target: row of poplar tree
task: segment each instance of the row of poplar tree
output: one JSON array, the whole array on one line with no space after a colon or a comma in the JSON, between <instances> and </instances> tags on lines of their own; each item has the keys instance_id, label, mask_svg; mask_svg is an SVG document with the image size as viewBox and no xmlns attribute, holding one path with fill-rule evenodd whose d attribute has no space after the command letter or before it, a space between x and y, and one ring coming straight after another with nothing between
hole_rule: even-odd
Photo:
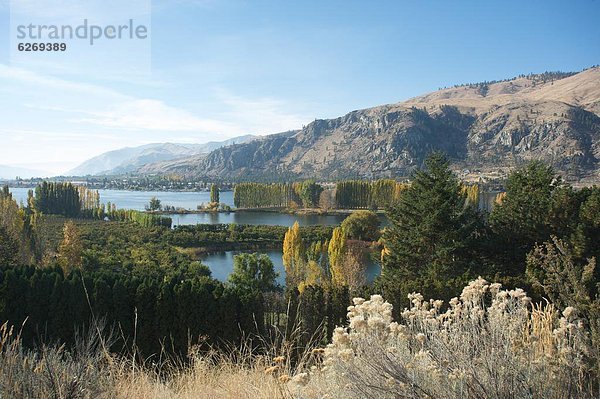
<instances>
[{"instance_id":1,"label":"row of poplar tree","mask_svg":"<svg viewBox=\"0 0 600 399\"><path fill-rule=\"evenodd\" d=\"M250 208L273 207L284 208L302 206L306 208L314 208L318 206L321 193L323 192L323 187L312 180L306 180L301 182L287 183L239 183L234 186L234 205L239 208Z\"/></svg>"},{"instance_id":2,"label":"row of poplar tree","mask_svg":"<svg viewBox=\"0 0 600 399\"><path fill-rule=\"evenodd\" d=\"M146 227L158 225L171 226L171 219L157 215L149 214L133 210L118 209L115 204L108 203L104 204L100 202L100 196L98 190L91 190L84 186L75 185L71 183L49 182L44 181L28 193L27 207L43 214L50 215L60 215L72 218L82 218L102 220L106 218L118 221L131 221Z\"/></svg>"},{"instance_id":3,"label":"row of poplar tree","mask_svg":"<svg viewBox=\"0 0 600 399\"><path fill-rule=\"evenodd\" d=\"M234 205L239 208L259 208L263 207L284 208L292 208L301 206L305 208L332 207L339 209L385 209L397 201L403 190L408 187L408 183L401 183L391 179L380 179L375 181L361 180L350 180L337 182L333 190L326 190L320 185L311 180L292 183L239 183L234 186ZM322 204L328 198L322 199L322 194L331 196L333 204Z\"/></svg>"}]
</instances>

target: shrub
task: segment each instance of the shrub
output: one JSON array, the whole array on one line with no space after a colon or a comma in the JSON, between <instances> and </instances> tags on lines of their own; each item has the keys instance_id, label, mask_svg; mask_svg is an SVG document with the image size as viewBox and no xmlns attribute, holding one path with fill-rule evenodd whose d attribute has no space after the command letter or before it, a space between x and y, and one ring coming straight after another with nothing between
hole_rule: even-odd
<instances>
[{"instance_id":1,"label":"shrub","mask_svg":"<svg viewBox=\"0 0 600 399\"><path fill-rule=\"evenodd\" d=\"M586 356L589 350L587 334L575 308L566 308L560 315L551 304L532 306L530 299L522 289L502 290L500 284L491 284L480 278L469 284L458 298L453 298L445 312L443 301L425 301L419 293L410 294L411 308L402 312L402 323L392 322L392 306L379 295L373 295L370 300L355 298L354 305L348 308L349 327L335 329L331 345L327 346L322 367L312 372L311 381L301 389L303 397L321 396L347 398L377 397L382 398L520 398L541 397L548 398L593 397L593 377L589 372Z\"/></svg>"}]
</instances>

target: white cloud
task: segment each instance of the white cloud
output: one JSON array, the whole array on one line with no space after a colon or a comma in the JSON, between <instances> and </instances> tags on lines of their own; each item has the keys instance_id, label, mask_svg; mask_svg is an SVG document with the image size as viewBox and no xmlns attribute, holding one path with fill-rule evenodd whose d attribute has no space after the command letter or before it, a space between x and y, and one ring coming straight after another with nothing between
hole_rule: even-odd
<instances>
[{"instance_id":1,"label":"white cloud","mask_svg":"<svg viewBox=\"0 0 600 399\"><path fill-rule=\"evenodd\" d=\"M25 107L82 115L86 116L82 118L70 117L66 121L114 128L169 132L194 131L199 133L216 135L213 139L243 134L268 134L299 128L311 118L286 111L290 106L279 100L271 98L252 99L239 96L226 89L219 88L215 90L215 103L219 109L210 117L197 115L187 110L174 107L161 100L148 98L137 98L106 87L93 84L72 81L0 64L0 79L6 79L11 82L18 82L32 87L36 92L44 88L64 94L69 92L79 101L70 101L78 105L49 105L45 103L25 103Z\"/></svg>"},{"instance_id":2,"label":"white cloud","mask_svg":"<svg viewBox=\"0 0 600 399\"><path fill-rule=\"evenodd\" d=\"M187 111L172 107L159 100L147 99L136 99L112 105L107 111L90 113L91 117L81 119L76 122L85 122L112 128L158 131L195 131L200 133L225 134L235 134L239 132L239 127L233 124L217 120L199 118Z\"/></svg>"},{"instance_id":3,"label":"white cloud","mask_svg":"<svg viewBox=\"0 0 600 399\"><path fill-rule=\"evenodd\" d=\"M122 94L117 91L100 86L91 84L71 81L37 73L24 69L0 64L0 79L6 79L12 82L17 81L21 83L33 86L39 89L39 85L47 88L59 90L62 92L67 91L90 95L111 97L123 99L128 97Z\"/></svg>"},{"instance_id":4,"label":"white cloud","mask_svg":"<svg viewBox=\"0 0 600 399\"><path fill-rule=\"evenodd\" d=\"M178 107L168 101L179 99L175 90L156 90L147 86L138 92L145 94L137 96L123 93L119 81L114 87L67 79L12 66L0 64L0 90L7 93L0 97L0 106L7 112L0 125L0 137L4 143L2 156L5 163L42 163L57 174L101 153L119 148L157 142L179 142L198 143L221 140L245 134L268 134L299 128L311 119L288 111L297 107L274 98L248 98L224 89L202 89L196 103L190 101ZM126 86L129 90L137 90L137 86L133 84ZM161 97L153 98L152 93Z\"/></svg>"},{"instance_id":5,"label":"white cloud","mask_svg":"<svg viewBox=\"0 0 600 399\"><path fill-rule=\"evenodd\" d=\"M217 97L224 105L224 115L227 119L231 118L241 125L245 127L247 132L263 135L291 130L299 129L311 119L308 116L291 113L287 110L290 106L279 100L271 98L266 98L250 99L235 95L228 91L220 88L217 92Z\"/></svg>"},{"instance_id":6,"label":"white cloud","mask_svg":"<svg viewBox=\"0 0 600 399\"><path fill-rule=\"evenodd\" d=\"M61 131L37 130L35 129L0 129L0 134L5 137L4 141L25 142L40 142L40 140L47 141L74 141L76 140L87 141L91 139L106 140L114 140L115 136L110 134L94 133L69 132Z\"/></svg>"}]
</instances>

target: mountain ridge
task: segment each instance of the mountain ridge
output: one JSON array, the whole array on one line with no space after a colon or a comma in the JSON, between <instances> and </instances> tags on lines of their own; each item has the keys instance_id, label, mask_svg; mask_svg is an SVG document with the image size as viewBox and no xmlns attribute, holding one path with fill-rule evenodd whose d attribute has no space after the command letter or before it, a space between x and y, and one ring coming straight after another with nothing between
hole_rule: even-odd
<instances>
[{"instance_id":1,"label":"mountain ridge","mask_svg":"<svg viewBox=\"0 0 600 399\"><path fill-rule=\"evenodd\" d=\"M103 175L114 175L131 173L136 171L141 168L146 164L173 160L193 155L206 154L222 146L253 140L255 136L249 135L245 135L222 141L213 141L199 144L185 143L153 143L135 147L126 147L106 152L90 159L65 173L70 176Z\"/></svg>"},{"instance_id":2,"label":"mountain ridge","mask_svg":"<svg viewBox=\"0 0 600 399\"><path fill-rule=\"evenodd\" d=\"M578 73L559 75L530 75L502 81L458 86L418 96L405 101L352 111L338 118L317 120L298 130L262 137L248 143L222 147L204 156L184 158L175 163L149 164L138 171L142 173L176 173L191 177L215 179L256 180L311 178L330 180L353 177L371 178L409 176L412 171L421 166L428 153L435 150L445 151L455 167L490 171L517 166L531 159L540 159L550 163L562 174L575 179L587 178L598 179L598 161L600 157L600 68L593 67Z\"/></svg>"}]
</instances>

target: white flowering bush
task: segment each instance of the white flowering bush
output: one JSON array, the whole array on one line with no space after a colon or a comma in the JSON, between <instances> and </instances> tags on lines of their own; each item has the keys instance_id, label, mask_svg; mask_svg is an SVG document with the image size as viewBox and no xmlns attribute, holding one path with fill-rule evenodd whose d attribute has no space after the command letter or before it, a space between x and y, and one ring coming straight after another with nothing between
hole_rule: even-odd
<instances>
[{"instance_id":1,"label":"white flowering bush","mask_svg":"<svg viewBox=\"0 0 600 399\"><path fill-rule=\"evenodd\" d=\"M301 397L357 398L550 398L595 397L585 360L589 349L587 334L583 324L577 317L577 309L567 308L560 315L551 304L533 306L530 299L522 289L503 290L500 284L490 284L480 277L465 287L459 298L453 298L445 308L442 301L426 300L418 293L410 294L411 308L403 310L401 323L392 321L392 306L379 295L373 295L369 300L354 298L354 305L348 308L348 328L336 328L330 345L325 349L323 363L309 373L310 380L297 395Z\"/></svg>"}]
</instances>

